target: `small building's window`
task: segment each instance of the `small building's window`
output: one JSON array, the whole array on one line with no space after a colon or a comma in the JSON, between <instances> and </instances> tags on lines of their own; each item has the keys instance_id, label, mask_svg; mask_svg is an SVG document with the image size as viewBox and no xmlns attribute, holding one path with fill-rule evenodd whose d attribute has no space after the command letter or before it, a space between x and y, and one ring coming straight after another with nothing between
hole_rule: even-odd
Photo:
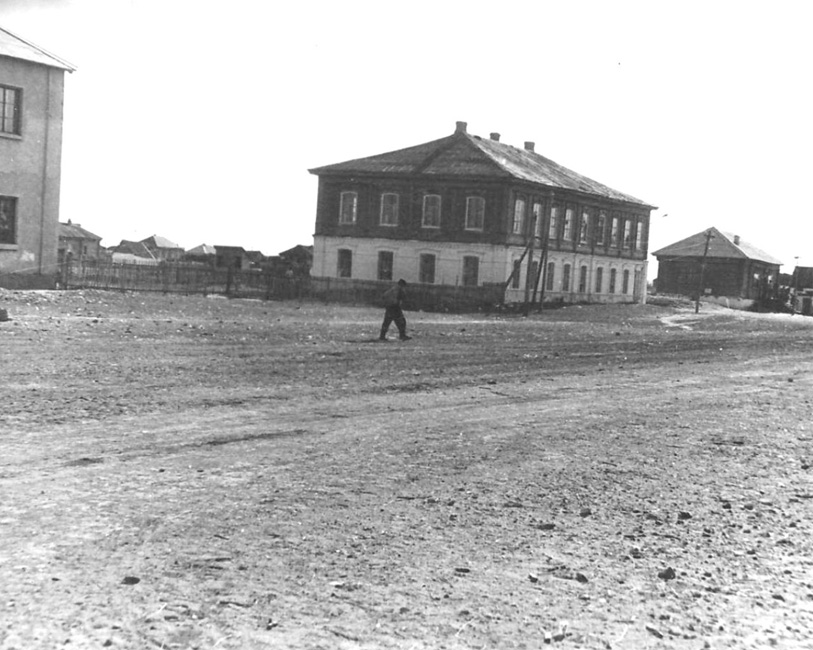
<instances>
[{"instance_id":1,"label":"small building's window","mask_svg":"<svg viewBox=\"0 0 813 650\"><path fill-rule=\"evenodd\" d=\"M554 285L555 271L555 263L550 261L547 265L545 285L546 290L553 290Z\"/></svg>"},{"instance_id":2,"label":"small building's window","mask_svg":"<svg viewBox=\"0 0 813 650\"><path fill-rule=\"evenodd\" d=\"M557 239L558 235L558 231L560 218L560 206L555 205L551 207L550 214L549 231L548 233L549 239L553 240Z\"/></svg>"},{"instance_id":3,"label":"small building's window","mask_svg":"<svg viewBox=\"0 0 813 650\"><path fill-rule=\"evenodd\" d=\"M339 223L342 224L356 224L357 212L358 196L356 192L347 191L341 193Z\"/></svg>"},{"instance_id":4,"label":"small building's window","mask_svg":"<svg viewBox=\"0 0 813 650\"><path fill-rule=\"evenodd\" d=\"M625 294L629 293L629 284L630 274L629 270L624 270L622 278L622 289L621 294Z\"/></svg>"},{"instance_id":5,"label":"small building's window","mask_svg":"<svg viewBox=\"0 0 813 650\"><path fill-rule=\"evenodd\" d=\"M433 254L421 254L419 260L419 282L429 284L433 284L435 281L435 266L436 256Z\"/></svg>"},{"instance_id":6,"label":"small building's window","mask_svg":"<svg viewBox=\"0 0 813 650\"><path fill-rule=\"evenodd\" d=\"M0 244L17 244L17 197L0 196Z\"/></svg>"},{"instance_id":7,"label":"small building's window","mask_svg":"<svg viewBox=\"0 0 813 650\"><path fill-rule=\"evenodd\" d=\"M610 245L617 247L619 243L619 217L613 215L612 219L611 224Z\"/></svg>"},{"instance_id":8,"label":"small building's window","mask_svg":"<svg viewBox=\"0 0 813 650\"><path fill-rule=\"evenodd\" d=\"M603 286L603 267L597 267L595 274L595 293L601 293Z\"/></svg>"},{"instance_id":9,"label":"small building's window","mask_svg":"<svg viewBox=\"0 0 813 650\"><path fill-rule=\"evenodd\" d=\"M534 203L532 208L532 212L534 220L535 225L534 229L534 233L537 238L541 238L543 231L544 223L543 212L541 203Z\"/></svg>"},{"instance_id":10,"label":"small building's window","mask_svg":"<svg viewBox=\"0 0 813 650\"><path fill-rule=\"evenodd\" d=\"M352 278L352 251L348 249L338 249L337 264L337 275L341 278Z\"/></svg>"},{"instance_id":11,"label":"small building's window","mask_svg":"<svg viewBox=\"0 0 813 650\"><path fill-rule=\"evenodd\" d=\"M608 292L611 294L614 294L616 289L616 282L617 270L613 268L614 269L610 269L609 284Z\"/></svg>"},{"instance_id":12,"label":"small building's window","mask_svg":"<svg viewBox=\"0 0 813 650\"><path fill-rule=\"evenodd\" d=\"M423 209L422 226L430 228L440 228L441 210L441 197L438 195L425 195L423 199Z\"/></svg>"},{"instance_id":13,"label":"small building's window","mask_svg":"<svg viewBox=\"0 0 813 650\"><path fill-rule=\"evenodd\" d=\"M478 286L479 282L479 258L476 256L463 256L463 269L462 280L463 286Z\"/></svg>"},{"instance_id":14,"label":"small building's window","mask_svg":"<svg viewBox=\"0 0 813 650\"><path fill-rule=\"evenodd\" d=\"M606 233L605 233L607 221L607 217L606 212L600 211L598 215L596 224L595 233L595 240L597 245L604 245L606 240Z\"/></svg>"},{"instance_id":15,"label":"small building's window","mask_svg":"<svg viewBox=\"0 0 813 650\"><path fill-rule=\"evenodd\" d=\"M525 231L525 200L517 198L515 201L512 231L513 234L523 234Z\"/></svg>"},{"instance_id":16,"label":"small building's window","mask_svg":"<svg viewBox=\"0 0 813 650\"><path fill-rule=\"evenodd\" d=\"M589 236L590 214L586 208L582 213L580 221L579 234L579 243L583 245L588 244L589 240Z\"/></svg>"},{"instance_id":17,"label":"small building's window","mask_svg":"<svg viewBox=\"0 0 813 650\"><path fill-rule=\"evenodd\" d=\"M395 193L383 193L381 196L380 221L380 225L387 226L398 226L399 195Z\"/></svg>"},{"instance_id":18,"label":"small building's window","mask_svg":"<svg viewBox=\"0 0 813 650\"><path fill-rule=\"evenodd\" d=\"M570 290L570 274L571 268L570 264L564 264L563 268L562 287L562 291L566 292Z\"/></svg>"},{"instance_id":19,"label":"small building's window","mask_svg":"<svg viewBox=\"0 0 813 650\"><path fill-rule=\"evenodd\" d=\"M587 274L588 270L587 266L583 265L580 267L579 278L579 293L587 293Z\"/></svg>"},{"instance_id":20,"label":"small building's window","mask_svg":"<svg viewBox=\"0 0 813 650\"><path fill-rule=\"evenodd\" d=\"M466 207L465 230L483 230L484 225L485 203L485 198L473 196L467 198Z\"/></svg>"},{"instance_id":21,"label":"small building's window","mask_svg":"<svg viewBox=\"0 0 813 650\"><path fill-rule=\"evenodd\" d=\"M381 251L378 253L377 280L391 281L393 278L393 264L394 254L390 251Z\"/></svg>"},{"instance_id":22,"label":"small building's window","mask_svg":"<svg viewBox=\"0 0 813 650\"><path fill-rule=\"evenodd\" d=\"M512 273L511 278L511 289L517 289L520 287L521 265L521 260L517 259L518 260L514 260Z\"/></svg>"},{"instance_id":23,"label":"small building's window","mask_svg":"<svg viewBox=\"0 0 813 650\"><path fill-rule=\"evenodd\" d=\"M563 228L563 240L569 242L573 240L574 231L574 212L572 208L568 207L565 211L564 221Z\"/></svg>"},{"instance_id":24,"label":"small building's window","mask_svg":"<svg viewBox=\"0 0 813 650\"><path fill-rule=\"evenodd\" d=\"M21 131L21 97L22 93L21 89L4 86L0 86L0 132L8 134L20 135Z\"/></svg>"},{"instance_id":25,"label":"small building's window","mask_svg":"<svg viewBox=\"0 0 813 650\"><path fill-rule=\"evenodd\" d=\"M630 248L632 244L632 227L633 223L631 218L626 218L624 224L624 229L623 248Z\"/></svg>"}]
</instances>

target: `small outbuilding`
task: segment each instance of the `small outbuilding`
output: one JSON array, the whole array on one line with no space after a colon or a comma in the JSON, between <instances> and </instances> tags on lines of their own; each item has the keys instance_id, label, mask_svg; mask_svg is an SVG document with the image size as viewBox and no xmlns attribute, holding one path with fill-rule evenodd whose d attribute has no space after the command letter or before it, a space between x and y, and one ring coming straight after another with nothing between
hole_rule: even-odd
<instances>
[{"instance_id":1,"label":"small outbuilding","mask_svg":"<svg viewBox=\"0 0 813 650\"><path fill-rule=\"evenodd\" d=\"M782 262L736 235L723 232L713 227L653 252L658 261L657 292L686 295L696 297L699 291L702 295L744 299L753 301L769 299L775 296L779 285L779 270Z\"/></svg>"}]
</instances>

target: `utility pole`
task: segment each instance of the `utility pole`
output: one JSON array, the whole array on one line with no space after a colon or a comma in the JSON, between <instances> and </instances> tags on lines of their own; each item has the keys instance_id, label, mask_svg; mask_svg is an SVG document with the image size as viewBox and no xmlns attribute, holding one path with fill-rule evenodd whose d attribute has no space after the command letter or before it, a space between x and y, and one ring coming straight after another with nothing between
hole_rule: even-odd
<instances>
[{"instance_id":1,"label":"utility pole","mask_svg":"<svg viewBox=\"0 0 813 650\"><path fill-rule=\"evenodd\" d=\"M704 277L706 261L710 244L710 240L714 237L710 228L706 233L706 239L705 246L700 268L700 275L697 295L695 307L695 313L699 313L700 297L704 290Z\"/></svg>"},{"instance_id":2,"label":"utility pole","mask_svg":"<svg viewBox=\"0 0 813 650\"><path fill-rule=\"evenodd\" d=\"M796 312L796 306L798 290L798 262L799 256L794 256L795 264L794 268L793 287L793 296L791 306L792 308L791 315L794 315Z\"/></svg>"},{"instance_id":3,"label":"utility pole","mask_svg":"<svg viewBox=\"0 0 813 650\"><path fill-rule=\"evenodd\" d=\"M528 229L529 235L527 241L528 258L526 271L523 315L528 316L530 310L531 282L534 275L533 270L533 260L535 244L536 222L538 216L532 208L532 204L529 200L529 207L531 207L531 217Z\"/></svg>"}]
</instances>

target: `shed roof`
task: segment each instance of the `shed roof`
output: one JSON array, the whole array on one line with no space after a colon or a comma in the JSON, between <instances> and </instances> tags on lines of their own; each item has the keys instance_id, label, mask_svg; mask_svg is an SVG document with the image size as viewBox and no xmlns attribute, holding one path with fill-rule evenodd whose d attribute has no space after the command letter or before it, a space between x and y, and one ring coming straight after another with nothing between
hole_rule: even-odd
<instances>
[{"instance_id":1,"label":"shed roof","mask_svg":"<svg viewBox=\"0 0 813 650\"><path fill-rule=\"evenodd\" d=\"M103 238L98 236L83 228L78 224L74 224L69 221L68 223L59 223L59 238L82 239L88 240L99 241Z\"/></svg>"},{"instance_id":2,"label":"shed roof","mask_svg":"<svg viewBox=\"0 0 813 650\"><path fill-rule=\"evenodd\" d=\"M74 66L63 59L24 39L1 27L0 28L0 55L12 58L24 60L72 72L76 70Z\"/></svg>"},{"instance_id":3,"label":"shed roof","mask_svg":"<svg viewBox=\"0 0 813 650\"><path fill-rule=\"evenodd\" d=\"M458 123L458 129L450 136L411 147L368 157L310 169L314 175L354 174L380 174L466 177L520 180L553 188L565 189L614 200L638 204L650 208L655 207L630 195L618 191L569 169L535 152L531 142L525 150L491 139L487 139L467 133L465 123Z\"/></svg>"},{"instance_id":4,"label":"shed roof","mask_svg":"<svg viewBox=\"0 0 813 650\"><path fill-rule=\"evenodd\" d=\"M706 256L710 258L735 259L749 259L782 266L782 262L762 250L731 233L725 233L713 227L655 251L653 255L658 258L665 257L704 257L707 233L711 232L711 238Z\"/></svg>"}]
</instances>

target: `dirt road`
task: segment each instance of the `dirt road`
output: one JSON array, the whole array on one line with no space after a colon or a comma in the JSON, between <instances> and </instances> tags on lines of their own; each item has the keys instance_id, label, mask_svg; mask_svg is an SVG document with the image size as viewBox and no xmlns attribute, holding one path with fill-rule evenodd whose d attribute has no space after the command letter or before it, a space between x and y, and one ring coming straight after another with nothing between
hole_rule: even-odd
<instances>
[{"instance_id":1,"label":"dirt road","mask_svg":"<svg viewBox=\"0 0 813 650\"><path fill-rule=\"evenodd\" d=\"M704 306L699 316L690 307L571 307L526 318L407 313L414 341L377 343L378 309L98 292L0 292L12 320L0 325L0 648L539 648L800 648L813 646L813 566L811 520L813 501L813 318L748 314Z\"/></svg>"}]
</instances>

